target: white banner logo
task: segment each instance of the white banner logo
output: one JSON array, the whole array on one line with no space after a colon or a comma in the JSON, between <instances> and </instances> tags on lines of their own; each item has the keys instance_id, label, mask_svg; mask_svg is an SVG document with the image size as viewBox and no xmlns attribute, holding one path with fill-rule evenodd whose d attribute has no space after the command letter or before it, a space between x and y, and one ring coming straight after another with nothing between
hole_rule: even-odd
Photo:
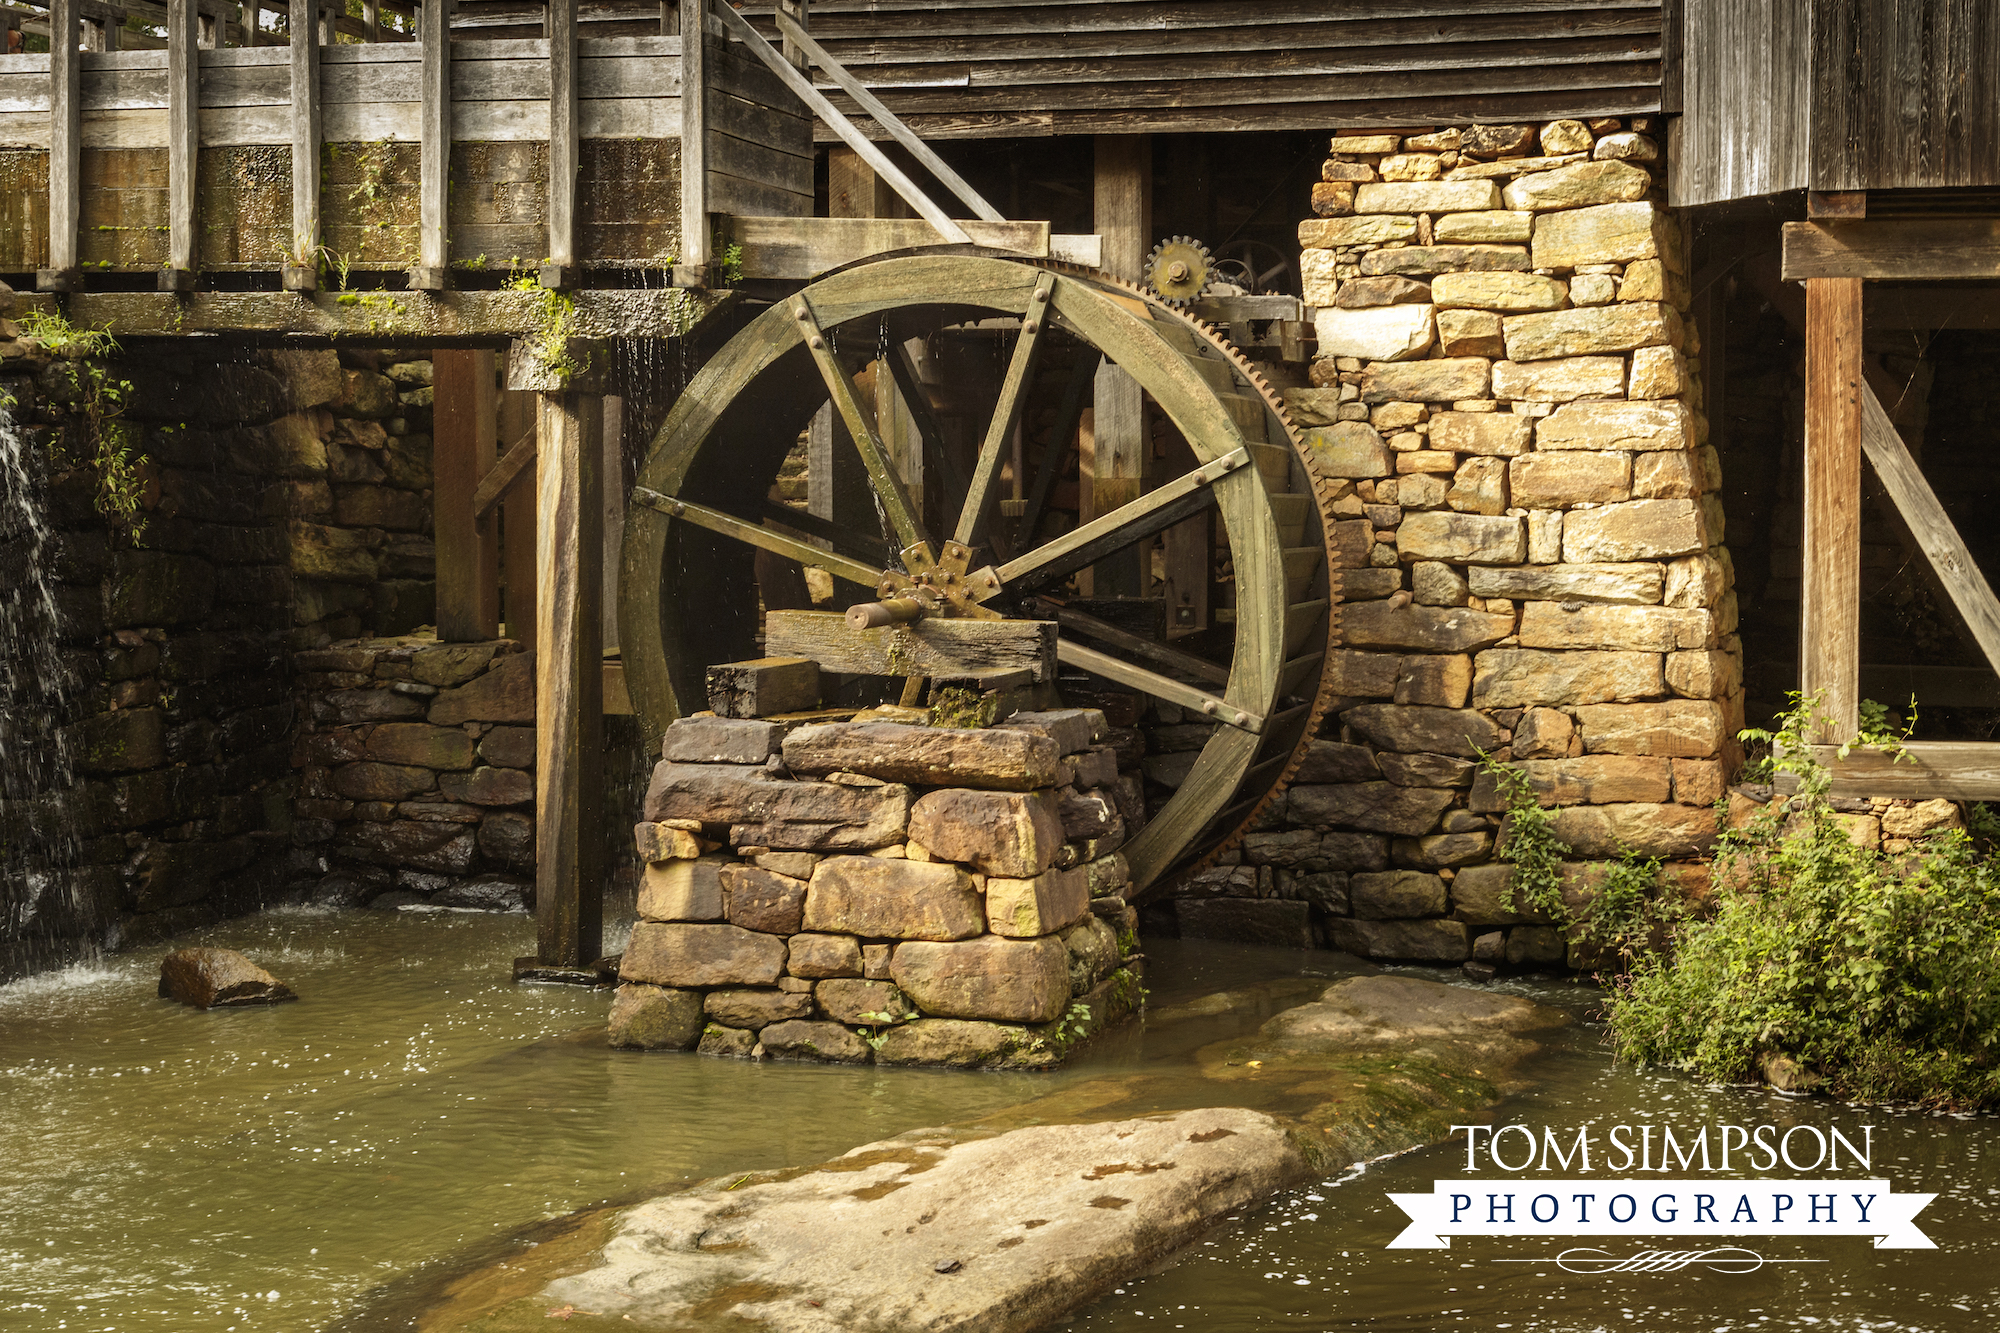
<instances>
[{"instance_id":1,"label":"white banner logo","mask_svg":"<svg viewBox=\"0 0 2000 1333\"><path fill-rule=\"evenodd\" d=\"M1451 1236L1736 1236L1873 1236L1877 1248L1936 1248L1914 1224L1915 1216L1937 1196L1933 1194L1894 1194L1888 1182L1876 1180L1675 1180L1644 1182L1617 1180L1531 1181L1506 1179L1435 1181L1432 1194L1389 1194L1412 1221L1388 1248L1448 1248Z\"/></svg>"}]
</instances>

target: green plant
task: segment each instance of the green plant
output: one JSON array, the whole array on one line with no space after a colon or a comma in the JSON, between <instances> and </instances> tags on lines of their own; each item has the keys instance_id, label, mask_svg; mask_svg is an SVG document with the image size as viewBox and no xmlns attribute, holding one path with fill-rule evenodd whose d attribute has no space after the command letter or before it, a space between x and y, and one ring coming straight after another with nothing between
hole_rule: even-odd
<instances>
[{"instance_id":1,"label":"green plant","mask_svg":"<svg viewBox=\"0 0 2000 1333\"><path fill-rule=\"evenodd\" d=\"M1816 694L1809 699L1797 691L1787 693L1788 708L1774 722L1772 729L1746 728L1738 735L1752 756L1743 773L1746 781L1773 782L1783 778L1795 779L1807 794L1823 794L1830 777L1829 771L1813 759L1809 748L1824 731L1823 696ZM1905 742L1913 735L1918 713L1916 699L1912 695L1906 719L1900 727L1889 708L1873 700L1862 700L1858 707L1859 727L1855 735L1837 745L1838 756L1845 760L1856 746L1879 750L1898 762L1908 758Z\"/></svg>"},{"instance_id":2,"label":"green plant","mask_svg":"<svg viewBox=\"0 0 2000 1333\"><path fill-rule=\"evenodd\" d=\"M1799 793L1766 809L1721 837L1712 870L1717 896L1713 916L1676 922L1666 951L1642 957L1609 997L1608 1014L1616 1051L1625 1061L1681 1067L1713 1081L1749 1079L1777 1057L1788 1057L1837 1097L1965 1110L2000 1105L2000 876L1962 831L1936 833L1907 852L1887 854L1856 842L1826 796L1827 779L1808 751L1773 747L1782 771L1799 777ZM1768 735L1810 735L1815 720L1812 702L1799 700Z\"/></svg>"},{"instance_id":3,"label":"green plant","mask_svg":"<svg viewBox=\"0 0 2000 1333\"><path fill-rule=\"evenodd\" d=\"M717 263L725 286L735 286L743 279L743 252L740 244L732 242L725 245L721 244L718 236L717 252L718 256Z\"/></svg>"},{"instance_id":4,"label":"green plant","mask_svg":"<svg viewBox=\"0 0 2000 1333\"><path fill-rule=\"evenodd\" d=\"M1540 804L1525 773L1481 750L1479 757L1482 767L1493 777L1507 810L1504 836L1499 855L1515 867L1502 901L1509 911L1517 913L1538 913L1558 921L1564 912L1561 864L1572 849L1555 836L1552 811Z\"/></svg>"},{"instance_id":5,"label":"green plant","mask_svg":"<svg viewBox=\"0 0 2000 1333\"><path fill-rule=\"evenodd\" d=\"M131 444L132 427L122 419L134 386L111 373L99 360L118 353L118 344L109 331L75 327L57 312L30 311L20 320L23 335L63 360L74 409L50 444L60 468L86 467L94 476L93 503L99 514L137 546L146 524L140 516L146 483L141 469L147 458Z\"/></svg>"}]
</instances>

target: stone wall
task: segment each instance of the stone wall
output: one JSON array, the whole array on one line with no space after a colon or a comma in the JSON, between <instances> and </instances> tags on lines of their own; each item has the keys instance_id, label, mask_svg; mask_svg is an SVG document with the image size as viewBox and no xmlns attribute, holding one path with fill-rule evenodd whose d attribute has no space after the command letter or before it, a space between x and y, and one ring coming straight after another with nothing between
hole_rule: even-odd
<instances>
[{"instance_id":1,"label":"stone wall","mask_svg":"<svg viewBox=\"0 0 2000 1333\"><path fill-rule=\"evenodd\" d=\"M1131 1011L1140 1002L1135 911L1125 903L1124 825L1113 797L1119 762L1098 709L1019 713L989 729L858 721L796 726L781 720L694 717L670 726L635 835L646 868L611 1021L611 1044L722 1055L974 1067L1042 1067L1060 1062L1074 1041Z\"/></svg>"},{"instance_id":2,"label":"stone wall","mask_svg":"<svg viewBox=\"0 0 2000 1333\"><path fill-rule=\"evenodd\" d=\"M441 645L428 635L340 641L294 654L296 707L300 723L289 760L299 770L291 886L296 896L325 905L390 909L421 904L520 911L532 906L534 868L534 657L512 641Z\"/></svg>"},{"instance_id":3,"label":"stone wall","mask_svg":"<svg viewBox=\"0 0 2000 1333\"><path fill-rule=\"evenodd\" d=\"M18 598L35 579L50 574L58 620L45 645L20 638L0 651L6 706L45 723L14 734L0 800L0 979L64 963L94 950L146 944L279 899L292 875L293 733L301 714L288 679L288 650L430 614L429 472L427 363L399 366L403 386L343 353L241 350L193 355L183 348L125 346L101 362L58 356L0 319L0 377L27 470L0 495L0 597ZM91 461L101 437L126 450L137 507L130 522L117 518ZM60 667L38 683L23 654L59 659ZM35 525L47 525L35 562L26 561Z\"/></svg>"},{"instance_id":4,"label":"stone wall","mask_svg":"<svg viewBox=\"0 0 2000 1333\"><path fill-rule=\"evenodd\" d=\"M1316 467L1342 481L1336 541L1344 599L1331 667L1341 700L1282 803L1228 864L1194 877L1177 914L1243 935L1270 924L1296 942L1299 902L1309 903L1327 942L1373 958L1528 964L1588 964L1552 927L1506 910L1507 866L1494 860L1502 804L1481 753L1521 769L1579 859L1571 878L1587 902L1590 863L1632 851L1669 860L1668 885L1698 881L1742 725L1741 653L1714 451L1707 448L1680 223L1664 208L1657 123L1642 118L1336 136L1301 237L1306 294L1320 340L1310 388L1286 391ZM1272 903L1218 907L1216 897Z\"/></svg>"}]
</instances>

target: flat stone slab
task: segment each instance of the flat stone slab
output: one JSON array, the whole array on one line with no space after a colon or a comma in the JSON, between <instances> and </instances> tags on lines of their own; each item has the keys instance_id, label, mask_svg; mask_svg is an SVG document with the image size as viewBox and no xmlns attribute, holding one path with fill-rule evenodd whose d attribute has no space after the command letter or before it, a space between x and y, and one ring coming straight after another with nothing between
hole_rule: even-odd
<instances>
[{"instance_id":1,"label":"flat stone slab","mask_svg":"<svg viewBox=\"0 0 2000 1333\"><path fill-rule=\"evenodd\" d=\"M594 1267L551 1283L536 1299L545 1308L569 1307L640 1329L753 1328L775 1333L1009 1333L1044 1327L1185 1242L1233 1210L1306 1177L1308 1165L1276 1118L1252 1110L1217 1108L1098 1124L1037 1126L982 1139L928 1131L867 1145L808 1171L731 1174L625 1212Z\"/></svg>"}]
</instances>

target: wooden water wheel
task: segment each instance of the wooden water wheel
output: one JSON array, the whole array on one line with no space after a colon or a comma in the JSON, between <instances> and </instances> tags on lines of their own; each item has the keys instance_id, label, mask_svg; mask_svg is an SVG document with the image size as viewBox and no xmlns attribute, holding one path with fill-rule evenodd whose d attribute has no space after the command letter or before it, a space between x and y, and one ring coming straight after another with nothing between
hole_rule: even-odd
<instances>
[{"instance_id":1,"label":"wooden water wheel","mask_svg":"<svg viewBox=\"0 0 2000 1333\"><path fill-rule=\"evenodd\" d=\"M1288 778L1325 709L1322 672L1332 619L1325 545L1331 517L1279 402L1245 361L1207 327L1105 275L986 254L956 252L877 259L825 276L756 317L696 374L651 445L627 512L620 605L622 650L632 697L651 734L704 703L705 667L759 655L759 552L815 566L834 577L833 610L914 592L938 615L1056 620L1063 672L1148 696L1214 728L1173 795L1124 849L1142 887L1227 847ZM1136 631L1076 607L1080 571L1138 548L1212 508L1214 564L1232 590L1193 623ZM1051 482L1076 457L1075 409L1102 359L1135 380L1174 445L1127 487L1134 498L1084 521L1070 487ZM818 518L780 505L774 483L813 417L830 402L864 465L874 511ZM914 338L985 337L993 372L984 397L961 381L927 390L900 349ZM893 377L914 421L930 486L906 487L863 391L871 368ZM1062 403L1039 461L1022 441L1024 405ZM939 421L949 407L965 422L967 394L981 398L957 442ZM1097 508L1128 492L1104 486Z\"/></svg>"}]
</instances>

